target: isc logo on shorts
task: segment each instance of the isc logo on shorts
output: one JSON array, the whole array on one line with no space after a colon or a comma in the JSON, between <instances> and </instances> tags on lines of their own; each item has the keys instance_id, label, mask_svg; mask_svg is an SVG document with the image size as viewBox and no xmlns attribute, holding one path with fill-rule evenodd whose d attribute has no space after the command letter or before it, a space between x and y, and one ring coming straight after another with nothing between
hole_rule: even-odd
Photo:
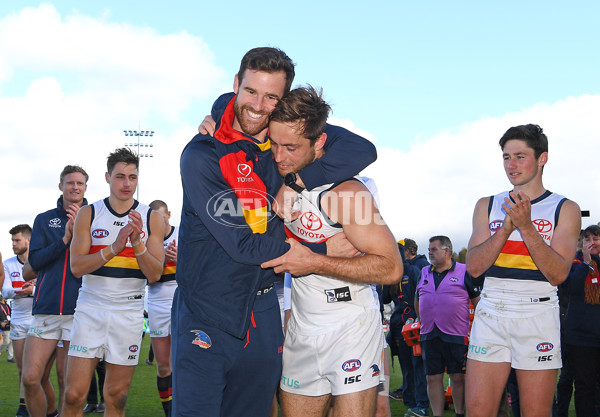
<instances>
[{"instance_id":1,"label":"isc logo on shorts","mask_svg":"<svg viewBox=\"0 0 600 417\"><path fill-rule=\"evenodd\" d=\"M357 370L361 367L361 363L360 360L356 359L352 359L347 361L342 364L342 369L346 372L352 372Z\"/></svg>"},{"instance_id":2,"label":"isc logo on shorts","mask_svg":"<svg viewBox=\"0 0 600 417\"><path fill-rule=\"evenodd\" d=\"M327 297L327 303L344 302L350 301L352 300L349 288L348 286L335 289L328 289L324 291Z\"/></svg>"}]
</instances>

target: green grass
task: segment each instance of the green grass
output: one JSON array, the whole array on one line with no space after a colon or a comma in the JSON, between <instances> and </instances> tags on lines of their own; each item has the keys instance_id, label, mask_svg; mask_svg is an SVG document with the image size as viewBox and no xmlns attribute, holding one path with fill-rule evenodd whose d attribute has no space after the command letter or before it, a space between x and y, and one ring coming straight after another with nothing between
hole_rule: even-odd
<instances>
[{"instance_id":1,"label":"green grass","mask_svg":"<svg viewBox=\"0 0 600 417\"><path fill-rule=\"evenodd\" d=\"M135 371L129 394L126 411L127 417L162 417L164 414L161 407L156 386L156 366L149 366L145 363L150 345L150 337L145 337L142 342L140 362ZM6 362L6 352L0 359L0 417L10 417L14 416L18 405L19 395L17 383L17 369L16 364ZM392 390L398 388L401 384L402 380L400 367L397 358L391 371L391 381L390 386ZM402 401L389 400L393 417L403 417L407 410ZM444 416L451 417L455 415L452 407L444 412ZM57 387L55 371L51 378L55 387ZM569 415L575 416L573 404L572 403ZM98 416L93 413L85 416Z\"/></svg>"},{"instance_id":2,"label":"green grass","mask_svg":"<svg viewBox=\"0 0 600 417\"><path fill-rule=\"evenodd\" d=\"M140 362L136 368L130 390L125 414L129 417L163 417L164 413L160 403L156 386L156 361L154 366L149 366L145 363L148 353L150 345L150 337L145 336L142 343ZM18 406L19 396L19 392L17 383L18 379L18 374L16 364L6 362L6 353L3 353L0 359L0 417L14 417ZM56 378L56 374L53 369L51 379L57 391L58 387ZM100 414L90 413L85 416L99 416Z\"/></svg>"}]
</instances>

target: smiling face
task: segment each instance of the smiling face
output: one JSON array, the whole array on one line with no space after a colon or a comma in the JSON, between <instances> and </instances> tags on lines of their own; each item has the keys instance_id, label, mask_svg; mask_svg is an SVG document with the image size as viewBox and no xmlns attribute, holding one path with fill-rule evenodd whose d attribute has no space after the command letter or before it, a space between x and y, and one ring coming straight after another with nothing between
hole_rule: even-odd
<instances>
[{"instance_id":1,"label":"smiling face","mask_svg":"<svg viewBox=\"0 0 600 417\"><path fill-rule=\"evenodd\" d=\"M535 153L533 149L527 145L525 141L517 139L507 141L503 149L504 169L509 180L514 187L526 185L537 177L541 177L543 167L546 163L548 154L544 152L537 158L535 158Z\"/></svg>"},{"instance_id":2,"label":"smiling face","mask_svg":"<svg viewBox=\"0 0 600 417\"><path fill-rule=\"evenodd\" d=\"M86 177L80 172L72 172L64 176L63 181L59 186L59 188L63 193L63 203L66 208L71 204L81 204L84 198L84 195L87 188Z\"/></svg>"},{"instance_id":3,"label":"smiling face","mask_svg":"<svg viewBox=\"0 0 600 417\"><path fill-rule=\"evenodd\" d=\"M138 171L135 164L127 164L123 162L117 162L114 167L111 174L106 173L106 180L110 186L111 196L115 197L119 200L126 201L133 198L133 196L137 187L138 179Z\"/></svg>"},{"instance_id":4,"label":"smiling face","mask_svg":"<svg viewBox=\"0 0 600 417\"><path fill-rule=\"evenodd\" d=\"M297 131L298 122L287 122L271 121L269 124L269 135L273 157L276 163L280 175L284 176L288 173L292 172L296 173L314 161L314 160L322 155L322 149L326 139L326 135L322 134L314 143Z\"/></svg>"},{"instance_id":5,"label":"smiling face","mask_svg":"<svg viewBox=\"0 0 600 417\"><path fill-rule=\"evenodd\" d=\"M284 93L286 85L286 75L284 71L279 71L272 73L247 69L241 82L240 83L236 74L234 84L234 91L237 95L234 104L234 110L235 116L233 127L237 130L254 137L259 140L264 140L268 125L268 119L271 113Z\"/></svg>"}]
</instances>

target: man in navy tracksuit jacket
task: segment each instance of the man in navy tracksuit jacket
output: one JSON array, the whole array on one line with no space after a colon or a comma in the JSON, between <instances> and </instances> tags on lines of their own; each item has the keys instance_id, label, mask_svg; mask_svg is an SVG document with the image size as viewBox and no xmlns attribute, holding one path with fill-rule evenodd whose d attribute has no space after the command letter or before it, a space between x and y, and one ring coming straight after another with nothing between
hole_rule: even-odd
<instances>
[{"instance_id":1,"label":"man in navy tracksuit jacket","mask_svg":"<svg viewBox=\"0 0 600 417\"><path fill-rule=\"evenodd\" d=\"M41 382L46 364L56 347L58 341L63 340L64 363L68 354L71 327L81 281L72 274L70 266L69 249L74 219L79 208L87 203L84 196L87 186L88 175L81 167L69 165L62 170L59 187L63 194L57 201L57 207L40 214L35 218L30 245L29 262L32 269L37 272L37 281L32 310L34 319L28 333L24 353L23 381L25 388L27 406L32 416L46 415L47 402L42 390ZM59 377L59 390L61 399L65 383Z\"/></svg>"},{"instance_id":2,"label":"man in navy tracksuit jacket","mask_svg":"<svg viewBox=\"0 0 600 417\"><path fill-rule=\"evenodd\" d=\"M294 74L292 61L281 51L273 48L255 48L246 54L234 83L235 96L226 96L216 102L212 112L217 125L213 136L198 135L185 147L181 159L181 172L184 195L179 240L178 265L176 278L179 286L173 301L173 415L180 416L268 416L281 373L281 356L283 340L278 300L273 287L275 276L272 270L261 270L261 263L278 257L288 251L282 222L272 213L270 205L282 184L270 150L270 142L266 139L268 116L283 93L289 91ZM375 159L376 153L372 144L342 128L330 126L327 131L328 154L298 174L308 188L345 179L356 174ZM278 62L279 68L267 67L267 63Z\"/></svg>"}]
</instances>

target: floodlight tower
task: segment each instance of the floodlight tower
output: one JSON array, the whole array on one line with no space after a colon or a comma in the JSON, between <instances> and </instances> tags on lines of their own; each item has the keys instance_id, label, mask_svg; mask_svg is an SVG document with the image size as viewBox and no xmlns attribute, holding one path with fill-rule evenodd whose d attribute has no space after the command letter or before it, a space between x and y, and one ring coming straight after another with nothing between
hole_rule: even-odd
<instances>
[{"instance_id":1,"label":"floodlight tower","mask_svg":"<svg viewBox=\"0 0 600 417\"><path fill-rule=\"evenodd\" d=\"M137 142L131 142L125 143L125 146L130 147L135 147L137 152L138 157L140 158L140 163L142 158L152 158L154 154L148 153L141 153L140 148L148 147L152 148L154 144L147 142L140 142L140 137L153 137L155 131L142 130L123 130L124 135L127 137L137 137ZM136 198L139 202L139 189L140 187L138 182L136 193ZM137 128L139 129L139 124Z\"/></svg>"}]
</instances>

